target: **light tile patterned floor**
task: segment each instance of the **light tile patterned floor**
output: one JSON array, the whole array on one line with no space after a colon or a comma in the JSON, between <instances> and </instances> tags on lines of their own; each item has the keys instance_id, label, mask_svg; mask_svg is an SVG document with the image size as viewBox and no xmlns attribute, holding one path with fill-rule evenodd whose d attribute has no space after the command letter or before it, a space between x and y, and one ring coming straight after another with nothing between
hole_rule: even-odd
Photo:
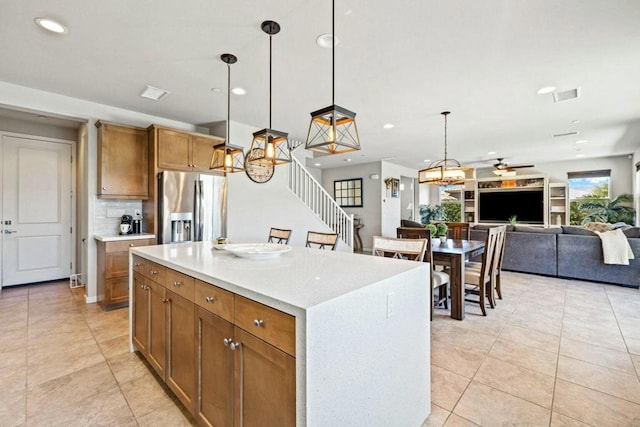
<instances>
[{"instance_id":1,"label":"light tile patterned floor","mask_svg":"<svg viewBox=\"0 0 640 427\"><path fill-rule=\"evenodd\" d=\"M437 310L432 326L432 414L425 426L521 425L570 426L640 426L640 291L620 287L504 272L504 297L485 319L477 306L467 304L467 318L463 322L451 320L445 310ZM88 425L147 426L193 426L192 419L137 356L128 352L128 326L127 309L104 312L94 304L83 304L83 288L70 290L66 282L6 289L0 293L0 426L84 426Z\"/></svg>"}]
</instances>

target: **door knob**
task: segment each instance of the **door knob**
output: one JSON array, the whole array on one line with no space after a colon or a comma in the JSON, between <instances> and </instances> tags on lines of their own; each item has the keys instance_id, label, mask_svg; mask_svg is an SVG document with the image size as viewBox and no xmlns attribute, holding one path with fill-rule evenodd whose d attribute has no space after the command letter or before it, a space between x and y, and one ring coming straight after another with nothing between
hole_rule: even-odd
<instances>
[{"instance_id":1,"label":"door knob","mask_svg":"<svg viewBox=\"0 0 640 427\"><path fill-rule=\"evenodd\" d=\"M10 234L17 233L17 230L11 230L5 229L4 232L4 234Z\"/></svg>"}]
</instances>

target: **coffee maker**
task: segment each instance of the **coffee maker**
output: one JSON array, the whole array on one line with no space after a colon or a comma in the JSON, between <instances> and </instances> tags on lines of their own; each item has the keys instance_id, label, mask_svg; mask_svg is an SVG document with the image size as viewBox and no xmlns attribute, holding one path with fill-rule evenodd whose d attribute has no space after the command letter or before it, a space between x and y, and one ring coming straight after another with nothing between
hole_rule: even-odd
<instances>
[{"instance_id":1,"label":"coffee maker","mask_svg":"<svg viewBox=\"0 0 640 427\"><path fill-rule=\"evenodd\" d=\"M134 231L132 231L132 227L133 217L130 215L125 215L122 215L120 225L120 234L123 235L130 234Z\"/></svg>"}]
</instances>

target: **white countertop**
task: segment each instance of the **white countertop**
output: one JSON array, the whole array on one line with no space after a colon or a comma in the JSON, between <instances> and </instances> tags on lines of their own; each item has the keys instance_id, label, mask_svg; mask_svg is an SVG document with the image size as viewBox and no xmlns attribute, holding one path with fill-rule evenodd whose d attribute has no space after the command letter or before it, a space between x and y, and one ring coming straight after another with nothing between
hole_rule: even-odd
<instances>
[{"instance_id":1,"label":"white countertop","mask_svg":"<svg viewBox=\"0 0 640 427\"><path fill-rule=\"evenodd\" d=\"M367 255L321 250L313 248L292 247L292 251L282 254L279 258L264 260L254 260L239 258L226 251L213 249L211 242L197 242L195 243L179 243L132 248L131 253L139 255L207 282L216 284L231 291L274 306L295 315L300 309L304 310L394 276L420 268L425 269L425 277L428 277L427 264Z\"/></svg>"},{"instance_id":2,"label":"white countertop","mask_svg":"<svg viewBox=\"0 0 640 427\"><path fill-rule=\"evenodd\" d=\"M117 241L132 240L151 239L156 237L155 234L145 233L141 233L137 234L128 234L124 235L116 234L104 234L102 235L98 234L94 235L95 240L105 242Z\"/></svg>"}]
</instances>

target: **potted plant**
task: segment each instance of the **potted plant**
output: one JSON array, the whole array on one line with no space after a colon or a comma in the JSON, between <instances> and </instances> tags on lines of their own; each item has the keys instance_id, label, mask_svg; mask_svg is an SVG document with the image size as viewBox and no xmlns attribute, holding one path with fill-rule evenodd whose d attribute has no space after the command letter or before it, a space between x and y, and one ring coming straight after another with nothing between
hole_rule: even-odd
<instances>
[{"instance_id":1,"label":"potted plant","mask_svg":"<svg viewBox=\"0 0 640 427\"><path fill-rule=\"evenodd\" d=\"M431 238L435 238L437 235L437 228L435 224L428 224L424 227L430 231L430 236Z\"/></svg>"},{"instance_id":2,"label":"potted plant","mask_svg":"<svg viewBox=\"0 0 640 427\"><path fill-rule=\"evenodd\" d=\"M447 235L448 227L445 222L441 222L437 224L436 225L436 234L440 239L441 243L445 243L447 238Z\"/></svg>"}]
</instances>

